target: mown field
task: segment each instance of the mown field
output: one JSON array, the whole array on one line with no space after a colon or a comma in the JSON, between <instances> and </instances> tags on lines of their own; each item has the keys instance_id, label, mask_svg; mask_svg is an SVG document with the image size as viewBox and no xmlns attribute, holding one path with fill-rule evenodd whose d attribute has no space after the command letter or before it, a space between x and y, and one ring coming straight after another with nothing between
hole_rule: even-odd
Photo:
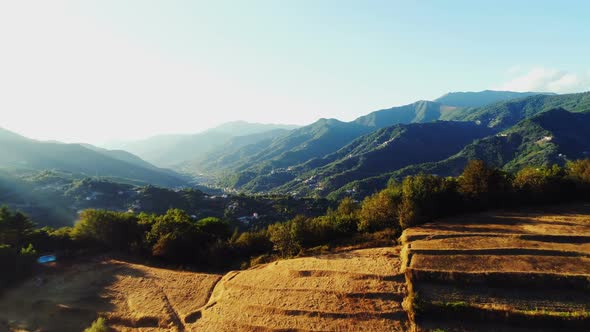
<instances>
[{"instance_id":1,"label":"mown field","mask_svg":"<svg viewBox=\"0 0 590 332\"><path fill-rule=\"evenodd\" d=\"M515 212L502 212L486 213L439 221L408 229L402 235L402 269L405 273L410 293L407 302L418 330L470 331L551 330L586 331L590 328L590 205L552 207Z\"/></svg>"},{"instance_id":2,"label":"mown field","mask_svg":"<svg viewBox=\"0 0 590 332\"><path fill-rule=\"evenodd\" d=\"M64 267L58 267L28 281L0 296L0 331L81 331L99 316L105 317L108 324L115 331L381 331L405 331L407 316L400 304L406 295L404 277L400 272L399 249L389 248L376 248L350 251L340 253L278 261L241 271L234 271L224 275L174 271L133 264L111 259L100 260Z\"/></svg>"}]
</instances>

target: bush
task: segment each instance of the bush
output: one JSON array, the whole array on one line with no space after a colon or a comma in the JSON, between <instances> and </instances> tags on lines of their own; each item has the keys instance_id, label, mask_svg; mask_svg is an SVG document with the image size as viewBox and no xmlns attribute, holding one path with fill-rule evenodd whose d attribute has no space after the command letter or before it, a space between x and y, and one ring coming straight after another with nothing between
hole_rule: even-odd
<instances>
[{"instance_id":1,"label":"bush","mask_svg":"<svg viewBox=\"0 0 590 332\"><path fill-rule=\"evenodd\" d=\"M91 326L85 329L84 332L108 332L112 330L106 325L106 321L104 318L100 317L98 319L93 322Z\"/></svg>"},{"instance_id":2,"label":"bush","mask_svg":"<svg viewBox=\"0 0 590 332\"><path fill-rule=\"evenodd\" d=\"M239 255L243 257L250 257L263 254L272 251L273 247L273 243L270 239L269 232L266 230L260 230L262 231L249 232L245 232L241 234L234 240L233 245Z\"/></svg>"}]
</instances>

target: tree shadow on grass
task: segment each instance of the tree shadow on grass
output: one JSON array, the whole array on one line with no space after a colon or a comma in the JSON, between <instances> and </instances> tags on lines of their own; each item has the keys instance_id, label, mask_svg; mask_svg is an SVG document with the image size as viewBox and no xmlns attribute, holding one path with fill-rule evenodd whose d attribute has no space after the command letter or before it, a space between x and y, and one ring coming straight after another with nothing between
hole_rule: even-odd
<instances>
[{"instance_id":1,"label":"tree shadow on grass","mask_svg":"<svg viewBox=\"0 0 590 332\"><path fill-rule=\"evenodd\" d=\"M92 260L85 263L78 263L67 266L58 266L40 269L33 277L18 285L13 286L0 295L0 331L20 329L31 331L63 332L74 331L82 331L104 312L114 311L113 295L107 289L121 277L144 277L144 273L126 264L110 260Z\"/></svg>"}]
</instances>

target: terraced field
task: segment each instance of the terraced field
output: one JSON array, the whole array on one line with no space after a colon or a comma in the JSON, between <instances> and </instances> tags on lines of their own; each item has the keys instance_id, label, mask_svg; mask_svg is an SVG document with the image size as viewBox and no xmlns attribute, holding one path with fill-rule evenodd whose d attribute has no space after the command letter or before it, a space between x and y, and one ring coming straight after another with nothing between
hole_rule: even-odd
<instances>
[{"instance_id":1,"label":"terraced field","mask_svg":"<svg viewBox=\"0 0 590 332\"><path fill-rule=\"evenodd\" d=\"M224 275L184 272L156 268L109 259L92 261L67 267L58 267L22 284L0 296L0 331L38 331L55 332L81 331L99 316L105 317L109 326L116 331L368 331L406 331L407 314L402 309L401 302L406 295L404 275L400 273L399 248L377 248L352 251L335 254L284 260L242 271L234 271Z\"/></svg>"},{"instance_id":2,"label":"terraced field","mask_svg":"<svg viewBox=\"0 0 590 332\"><path fill-rule=\"evenodd\" d=\"M107 318L108 323L115 331L185 331L184 319L200 309L208 300L212 290L222 275L175 271L156 268L109 259L93 261L66 267L57 267L53 271L49 270L11 290L0 296L0 331L33 331L56 332L81 331L100 315Z\"/></svg>"},{"instance_id":3,"label":"terraced field","mask_svg":"<svg viewBox=\"0 0 590 332\"><path fill-rule=\"evenodd\" d=\"M474 331L549 330L590 331L590 206L582 205L516 213L490 213L443 220L404 231L402 238L402 270L406 276L410 295L406 303L411 306L417 330Z\"/></svg>"},{"instance_id":4,"label":"terraced field","mask_svg":"<svg viewBox=\"0 0 590 332\"><path fill-rule=\"evenodd\" d=\"M399 250L392 248L378 248L352 251L343 253L279 261L248 270L227 274L217 285L196 326L197 330L210 331L406 331L407 314L403 311L401 303L406 293L404 277L399 271Z\"/></svg>"}]
</instances>

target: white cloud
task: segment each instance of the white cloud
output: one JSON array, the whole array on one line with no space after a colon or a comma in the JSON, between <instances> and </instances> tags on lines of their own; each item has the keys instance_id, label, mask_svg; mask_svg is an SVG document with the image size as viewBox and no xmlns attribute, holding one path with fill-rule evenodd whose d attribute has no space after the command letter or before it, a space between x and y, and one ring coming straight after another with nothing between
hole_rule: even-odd
<instances>
[{"instance_id":1,"label":"white cloud","mask_svg":"<svg viewBox=\"0 0 590 332\"><path fill-rule=\"evenodd\" d=\"M495 88L499 90L520 91L522 92L529 91L567 93L586 91L590 88L590 72L574 73L550 68L540 67L536 67L512 78L503 84ZM512 70L508 70L512 75L517 74Z\"/></svg>"}]
</instances>

